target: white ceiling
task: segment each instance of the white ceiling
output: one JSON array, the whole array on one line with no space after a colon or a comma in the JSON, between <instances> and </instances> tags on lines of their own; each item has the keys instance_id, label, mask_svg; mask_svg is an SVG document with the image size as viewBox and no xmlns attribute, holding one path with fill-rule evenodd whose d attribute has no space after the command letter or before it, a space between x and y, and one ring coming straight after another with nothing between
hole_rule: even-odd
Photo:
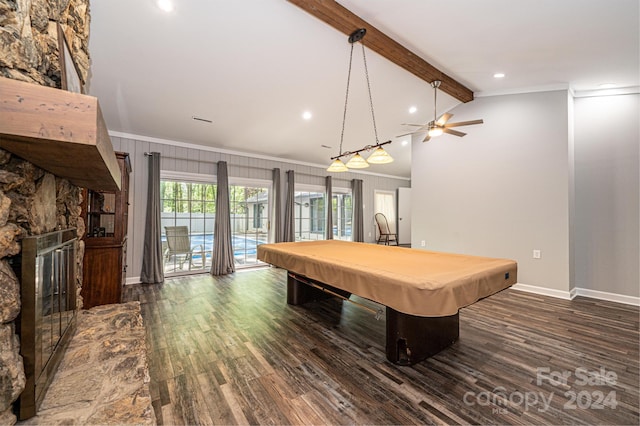
<instances>
[{"instance_id":1,"label":"white ceiling","mask_svg":"<svg viewBox=\"0 0 640 426\"><path fill-rule=\"evenodd\" d=\"M90 47L92 63L89 91L99 99L108 127L113 131L325 165L338 152L350 45L343 34L285 0L174 0L175 10L167 14L156 7L153 0L92 0ZM339 0L342 5L475 92L476 96L564 87L579 91L596 90L601 83L615 83L619 88L640 86L639 0ZM406 122L425 123L433 118L433 90L425 82L367 49L367 58L379 141L394 140L387 149L396 160L393 164L371 166L367 171L410 177L410 148L394 137L412 128L400 124ZM355 50L343 151L357 149L375 142L360 47ZM438 98L438 114L455 106L459 102L440 92ZM305 122L301 113L311 110L313 118ZM213 120L212 124L192 120L193 116ZM507 73L504 79L492 78L495 72ZM473 127L466 127L467 139L472 137ZM419 108L415 115L408 112L410 105ZM456 136L445 135L438 139L439 143Z\"/></svg>"}]
</instances>

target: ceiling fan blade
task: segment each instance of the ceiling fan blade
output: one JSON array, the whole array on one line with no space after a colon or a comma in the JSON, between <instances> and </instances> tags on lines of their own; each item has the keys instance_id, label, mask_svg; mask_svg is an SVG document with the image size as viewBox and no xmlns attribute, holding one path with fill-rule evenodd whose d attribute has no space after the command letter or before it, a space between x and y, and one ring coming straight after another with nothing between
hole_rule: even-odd
<instances>
[{"instance_id":1,"label":"ceiling fan blade","mask_svg":"<svg viewBox=\"0 0 640 426\"><path fill-rule=\"evenodd\" d=\"M426 126L426 124L419 124L405 123L401 123L401 125L411 126L415 126L419 127Z\"/></svg>"},{"instance_id":2,"label":"ceiling fan blade","mask_svg":"<svg viewBox=\"0 0 640 426\"><path fill-rule=\"evenodd\" d=\"M407 133L395 136L397 138L406 136L415 134L417 132L409 132L411 133Z\"/></svg>"},{"instance_id":3,"label":"ceiling fan blade","mask_svg":"<svg viewBox=\"0 0 640 426\"><path fill-rule=\"evenodd\" d=\"M423 133L428 131L427 127L424 127L407 133L395 136L396 137L401 137L409 135L413 135Z\"/></svg>"},{"instance_id":4,"label":"ceiling fan blade","mask_svg":"<svg viewBox=\"0 0 640 426\"><path fill-rule=\"evenodd\" d=\"M464 126L468 125L483 124L483 119L478 119L480 120L473 120L461 122L451 123L445 125L446 128Z\"/></svg>"},{"instance_id":5,"label":"ceiling fan blade","mask_svg":"<svg viewBox=\"0 0 640 426\"><path fill-rule=\"evenodd\" d=\"M422 142L428 142L430 139L430 137L428 133L427 134L423 140Z\"/></svg>"},{"instance_id":6,"label":"ceiling fan blade","mask_svg":"<svg viewBox=\"0 0 640 426\"><path fill-rule=\"evenodd\" d=\"M466 135L467 134L459 131L453 130L452 130L448 128L443 128L443 132L446 133L461 137Z\"/></svg>"},{"instance_id":7,"label":"ceiling fan blade","mask_svg":"<svg viewBox=\"0 0 640 426\"><path fill-rule=\"evenodd\" d=\"M438 119L436 122L439 126L445 125L445 124L453 115L454 114L446 113L439 118Z\"/></svg>"}]
</instances>

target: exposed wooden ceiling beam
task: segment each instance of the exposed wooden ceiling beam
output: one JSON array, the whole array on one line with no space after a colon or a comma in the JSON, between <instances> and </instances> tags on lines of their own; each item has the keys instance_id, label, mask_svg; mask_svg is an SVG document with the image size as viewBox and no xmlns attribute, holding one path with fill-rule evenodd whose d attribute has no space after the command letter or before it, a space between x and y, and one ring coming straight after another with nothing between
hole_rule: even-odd
<instances>
[{"instance_id":1,"label":"exposed wooden ceiling beam","mask_svg":"<svg viewBox=\"0 0 640 426\"><path fill-rule=\"evenodd\" d=\"M287 0L297 6L347 35L359 28L365 28L367 32L364 42L367 47L429 83L439 79L442 83L439 89L462 102L468 102L474 99L473 92L465 86L439 70L350 11L335 1L327 0Z\"/></svg>"}]
</instances>

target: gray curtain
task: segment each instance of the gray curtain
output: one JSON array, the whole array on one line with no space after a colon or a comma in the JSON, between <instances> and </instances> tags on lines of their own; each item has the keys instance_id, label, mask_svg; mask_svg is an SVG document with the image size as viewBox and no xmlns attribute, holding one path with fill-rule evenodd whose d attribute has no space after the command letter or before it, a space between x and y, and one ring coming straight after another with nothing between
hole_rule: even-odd
<instances>
[{"instance_id":1,"label":"gray curtain","mask_svg":"<svg viewBox=\"0 0 640 426\"><path fill-rule=\"evenodd\" d=\"M326 217L326 222L325 239L329 240L333 239L333 229L332 206L332 177L327 175L325 179L326 191L326 212L327 210Z\"/></svg>"},{"instance_id":2,"label":"gray curtain","mask_svg":"<svg viewBox=\"0 0 640 426\"><path fill-rule=\"evenodd\" d=\"M287 170L287 189L285 209L285 213L284 230L283 241L288 242L295 242L295 213L294 215L295 208L295 179L293 170Z\"/></svg>"},{"instance_id":3,"label":"gray curtain","mask_svg":"<svg viewBox=\"0 0 640 426\"><path fill-rule=\"evenodd\" d=\"M232 244L232 236L230 218L229 186L228 181L227 164L224 160L217 163L217 183L216 206L216 211L214 227L214 243L212 259L212 264L210 272L213 275L223 275L235 272L234 258Z\"/></svg>"},{"instance_id":4,"label":"gray curtain","mask_svg":"<svg viewBox=\"0 0 640 426\"><path fill-rule=\"evenodd\" d=\"M275 168L272 175L273 187L273 198L274 202L271 222L273 229L272 228L273 241L277 243L283 241L282 216L282 202L281 173L279 168Z\"/></svg>"},{"instance_id":5,"label":"gray curtain","mask_svg":"<svg viewBox=\"0 0 640 426\"><path fill-rule=\"evenodd\" d=\"M362 180L358 179L352 179L353 219L353 242L364 242L364 228L363 205L363 197Z\"/></svg>"},{"instance_id":6,"label":"gray curtain","mask_svg":"<svg viewBox=\"0 0 640 426\"><path fill-rule=\"evenodd\" d=\"M141 283L160 283L164 281L164 275L162 254L161 231L160 176L160 161L161 155L157 152L153 152L148 154L148 180L147 203L145 230L143 244L143 249L142 266L140 276Z\"/></svg>"}]
</instances>

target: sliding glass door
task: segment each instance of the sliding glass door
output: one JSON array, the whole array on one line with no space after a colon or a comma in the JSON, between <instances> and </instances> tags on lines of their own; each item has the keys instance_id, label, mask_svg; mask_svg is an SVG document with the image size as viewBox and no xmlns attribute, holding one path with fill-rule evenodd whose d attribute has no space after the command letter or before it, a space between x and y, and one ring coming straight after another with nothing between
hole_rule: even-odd
<instances>
[{"instance_id":1,"label":"sliding glass door","mask_svg":"<svg viewBox=\"0 0 640 426\"><path fill-rule=\"evenodd\" d=\"M327 208L332 208L332 231L334 239L351 240L352 220L352 204L351 189L333 187L331 203L327 203L325 188L308 185L296 185L294 210L295 216L295 241L324 240L326 237L326 217Z\"/></svg>"},{"instance_id":2,"label":"sliding glass door","mask_svg":"<svg viewBox=\"0 0 640 426\"><path fill-rule=\"evenodd\" d=\"M235 262L238 267L255 265L259 263L257 259L257 246L268 241L269 211L269 182L265 183L258 181L247 181L243 183L238 183L234 180L229 188L230 196L232 240Z\"/></svg>"},{"instance_id":3,"label":"sliding glass door","mask_svg":"<svg viewBox=\"0 0 640 426\"><path fill-rule=\"evenodd\" d=\"M169 179L161 179L161 202L162 206L161 219L163 255L165 274L182 273L193 271L210 270L214 233L215 209L215 201L217 188L215 184L182 179Z\"/></svg>"},{"instance_id":4,"label":"sliding glass door","mask_svg":"<svg viewBox=\"0 0 640 426\"><path fill-rule=\"evenodd\" d=\"M215 204L217 185L206 181L213 181L213 177L191 174L166 172L161 180L162 224L162 239L165 274L169 275L208 271L211 267L216 209ZM267 242L269 221L269 182L243 180L231 182L229 187L232 236L232 246L237 267L257 265L257 245Z\"/></svg>"},{"instance_id":5,"label":"sliding glass door","mask_svg":"<svg viewBox=\"0 0 640 426\"><path fill-rule=\"evenodd\" d=\"M319 188L303 185L296 185L294 204L295 226L295 241L321 240L325 238L325 227L326 223L325 214L325 195L324 188L318 187Z\"/></svg>"},{"instance_id":6,"label":"sliding glass door","mask_svg":"<svg viewBox=\"0 0 640 426\"><path fill-rule=\"evenodd\" d=\"M332 207L333 233L333 238L336 239L350 241L352 240L352 198L350 190L338 188L333 189L331 209Z\"/></svg>"}]
</instances>

